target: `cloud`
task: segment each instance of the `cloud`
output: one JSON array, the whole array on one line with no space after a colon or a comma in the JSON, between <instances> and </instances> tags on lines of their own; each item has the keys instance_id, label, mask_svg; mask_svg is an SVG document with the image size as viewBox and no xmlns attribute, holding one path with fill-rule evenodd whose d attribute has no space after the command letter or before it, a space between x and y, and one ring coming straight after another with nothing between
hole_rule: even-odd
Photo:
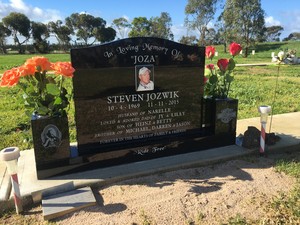
<instances>
[{"instance_id":1,"label":"cloud","mask_svg":"<svg viewBox=\"0 0 300 225\"><path fill-rule=\"evenodd\" d=\"M193 35L197 37L199 36L199 32L191 30L190 30L185 26L183 24L179 24L177 25L173 25L171 28L171 30L174 36L174 40L177 41L179 41L182 37L183 36L193 36Z\"/></svg>"},{"instance_id":2,"label":"cloud","mask_svg":"<svg viewBox=\"0 0 300 225\"><path fill-rule=\"evenodd\" d=\"M286 13L285 20L285 26L290 33L295 32L300 32L300 10L296 10L294 11L290 11Z\"/></svg>"},{"instance_id":3,"label":"cloud","mask_svg":"<svg viewBox=\"0 0 300 225\"><path fill-rule=\"evenodd\" d=\"M20 11L27 12L29 11L29 6L28 8L22 0L10 0L11 3L10 4L11 8L13 8Z\"/></svg>"},{"instance_id":4,"label":"cloud","mask_svg":"<svg viewBox=\"0 0 300 225\"><path fill-rule=\"evenodd\" d=\"M125 15L121 16L121 17L126 19L128 22L132 22L129 16Z\"/></svg>"},{"instance_id":5,"label":"cloud","mask_svg":"<svg viewBox=\"0 0 300 225\"><path fill-rule=\"evenodd\" d=\"M63 19L60 12L58 10L48 9L43 9L29 5L28 5L22 0L9 0L9 3L4 3L0 0L0 18L2 18L8 15L12 12L16 12L25 14L30 20L37 22L41 22L46 23L50 21L62 20Z\"/></svg>"},{"instance_id":6,"label":"cloud","mask_svg":"<svg viewBox=\"0 0 300 225\"><path fill-rule=\"evenodd\" d=\"M275 19L271 16L269 16L265 18L265 22L267 27L274 26L280 26L281 24L281 22Z\"/></svg>"},{"instance_id":7,"label":"cloud","mask_svg":"<svg viewBox=\"0 0 300 225\"><path fill-rule=\"evenodd\" d=\"M291 10L287 11L282 11L280 15L281 21L283 21L281 25L284 29L281 36L282 38L286 37L290 34L294 32L300 32L300 10Z\"/></svg>"}]
</instances>

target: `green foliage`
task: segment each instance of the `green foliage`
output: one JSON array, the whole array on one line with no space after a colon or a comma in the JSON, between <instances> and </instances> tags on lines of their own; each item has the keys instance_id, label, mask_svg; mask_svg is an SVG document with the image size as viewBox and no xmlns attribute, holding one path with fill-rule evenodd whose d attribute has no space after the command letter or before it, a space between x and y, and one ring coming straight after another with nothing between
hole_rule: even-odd
<instances>
[{"instance_id":1,"label":"green foliage","mask_svg":"<svg viewBox=\"0 0 300 225\"><path fill-rule=\"evenodd\" d=\"M280 39L281 31L283 31L284 30L282 26L271 26L266 28L266 40L269 41L279 41Z\"/></svg>"},{"instance_id":2,"label":"green foliage","mask_svg":"<svg viewBox=\"0 0 300 225\"><path fill-rule=\"evenodd\" d=\"M52 21L48 23L48 27L49 31L50 32L55 35L55 36L58 41L60 46L61 46L62 50L66 51L69 47L70 46L71 34L73 33L73 29L72 28L65 25L62 24L64 23L60 20L58 20L55 22Z\"/></svg>"},{"instance_id":3,"label":"green foliage","mask_svg":"<svg viewBox=\"0 0 300 225\"><path fill-rule=\"evenodd\" d=\"M6 55L0 55L0 63L1 61L0 68L0 74L2 74L5 70L12 69L10 68L21 66L29 57L40 56L40 54L22 55L8 54ZM46 57L52 62L57 62L62 61L62 62L66 61L70 61L70 55L68 54L45 54Z\"/></svg>"},{"instance_id":4,"label":"green foliage","mask_svg":"<svg viewBox=\"0 0 300 225\"><path fill-rule=\"evenodd\" d=\"M11 31L6 27L4 25L1 21L0 24L0 53L4 54L7 53L6 46L5 47L6 43L6 38L11 35Z\"/></svg>"},{"instance_id":5,"label":"green foliage","mask_svg":"<svg viewBox=\"0 0 300 225\"><path fill-rule=\"evenodd\" d=\"M213 20L216 10L216 4L218 0L189 0L185 8L185 12L186 16L185 23L190 28L198 30L200 33L200 43L201 45L205 45L204 41L208 23L212 20Z\"/></svg>"},{"instance_id":6,"label":"green foliage","mask_svg":"<svg viewBox=\"0 0 300 225\"><path fill-rule=\"evenodd\" d=\"M174 36L172 32L171 33L172 20L170 16L167 12L162 12L160 16L161 17L153 17L150 19L151 27L151 35L152 37L156 37L173 40Z\"/></svg>"},{"instance_id":7,"label":"green foliage","mask_svg":"<svg viewBox=\"0 0 300 225\"><path fill-rule=\"evenodd\" d=\"M276 197L273 201L271 205L271 208L269 209L268 218L264 219L265 224L300 224L300 184L298 184L291 193L286 194L281 192L280 196Z\"/></svg>"},{"instance_id":8,"label":"green foliage","mask_svg":"<svg viewBox=\"0 0 300 225\"><path fill-rule=\"evenodd\" d=\"M205 68L205 74L208 78L208 80L205 85L205 94L214 98L227 98L230 90L230 85L234 78L232 74L235 67L235 62L231 57L229 60L225 60L227 69L216 69L215 67ZM218 64L222 64L221 62L219 59Z\"/></svg>"},{"instance_id":9,"label":"green foliage","mask_svg":"<svg viewBox=\"0 0 300 225\"><path fill-rule=\"evenodd\" d=\"M1 87L14 87L17 85L22 91L21 97L23 97L24 105L26 109L26 114L31 117L32 113L38 116L61 116L66 114L65 108L68 108L70 96L64 84L65 77L72 77L73 75L74 69L69 62L65 62L51 63L47 58L38 56L38 57L29 58L22 66L6 71L1 78Z\"/></svg>"},{"instance_id":10,"label":"green foliage","mask_svg":"<svg viewBox=\"0 0 300 225\"><path fill-rule=\"evenodd\" d=\"M147 216L144 210L142 210L140 214L141 219L142 221L141 220L142 223L140 224L145 225L151 225L152 223L152 222L148 215Z\"/></svg>"},{"instance_id":11,"label":"green foliage","mask_svg":"<svg viewBox=\"0 0 300 225\"><path fill-rule=\"evenodd\" d=\"M22 90L17 86L13 88L0 88L0 150L8 146L17 146L21 149L29 149L33 146L30 120L26 114L26 108L23 103L22 94ZM74 111L74 104L72 100L70 103L70 108L67 108L68 112L69 125L70 129L70 138L74 143L76 137ZM67 78L64 82L69 92L71 91L72 87L72 80Z\"/></svg>"},{"instance_id":12,"label":"green foliage","mask_svg":"<svg viewBox=\"0 0 300 225\"><path fill-rule=\"evenodd\" d=\"M125 38L127 33L127 29L131 27L131 25L127 19L123 17L119 17L121 18L114 19L113 22L112 26L116 28L121 38Z\"/></svg>"},{"instance_id":13,"label":"green foliage","mask_svg":"<svg viewBox=\"0 0 300 225\"><path fill-rule=\"evenodd\" d=\"M292 41L290 40L295 41L300 40L300 32L294 32L289 35L289 36L284 39L284 41Z\"/></svg>"},{"instance_id":14,"label":"green foliage","mask_svg":"<svg viewBox=\"0 0 300 225\"><path fill-rule=\"evenodd\" d=\"M30 33L29 34L30 28L30 22L29 18L25 15L21 13L12 12L7 16L2 19L3 22L7 28L11 30L13 35L15 39L18 33L19 34L27 38L29 37Z\"/></svg>"},{"instance_id":15,"label":"green foliage","mask_svg":"<svg viewBox=\"0 0 300 225\"><path fill-rule=\"evenodd\" d=\"M31 26L29 18L25 15L21 13L12 12L7 16L2 19L3 23L11 32L11 34L15 42L18 44L19 48L19 53L24 53L24 51L21 46L23 44L30 38L30 32ZM26 39L21 42L19 38L21 36L26 37L24 38Z\"/></svg>"},{"instance_id":16,"label":"green foliage","mask_svg":"<svg viewBox=\"0 0 300 225\"><path fill-rule=\"evenodd\" d=\"M149 20L145 17L135 17L132 22L132 28L128 35L130 36L128 37L137 37L142 36L147 37L145 36L150 36L150 30L151 24Z\"/></svg>"},{"instance_id":17,"label":"green foliage","mask_svg":"<svg viewBox=\"0 0 300 225\"><path fill-rule=\"evenodd\" d=\"M239 119L259 116L256 108L260 105L272 105L273 114L278 114L290 112L298 112L300 109L298 97L300 93L298 90L300 86L300 65L294 65L292 66L281 66L280 71L277 90L275 90L277 77L277 66L253 67L237 67L235 71L235 81L232 85L230 96L239 99L239 110L238 115ZM276 100L273 99L276 94Z\"/></svg>"},{"instance_id":18,"label":"green foliage","mask_svg":"<svg viewBox=\"0 0 300 225\"><path fill-rule=\"evenodd\" d=\"M169 39L173 40L173 35L171 31L171 25L172 27L171 18L168 13L164 12L162 12L160 16L161 17L151 17L149 20L145 17L138 17L134 18L131 24L131 28L132 28L128 35L130 36L128 37L157 37L162 38Z\"/></svg>"},{"instance_id":19,"label":"green foliage","mask_svg":"<svg viewBox=\"0 0 300 225\"><path fill-rule=\"evenodd\" d=\"M100 29L96 29L95 34L96 39L101 43L103 43L107 42L112 41L114 40L116 36L116 32L113 28L109 27L105 28L105 27Z\"/></svg>"},{"instance_id":20,"label":"green foliage","mask_svg":"<svg viewBox=\"0 0 300 225\"><path fill-rule=\"evenodd\" d=\"M110 41L114 39L116 35L116 33L114 29L110 28L105 28L106 22L105 20L99 17L95 17L91 15L83 13L74 13L70 15L72 16L67 17L66 20L66 25L74 31L79 40L83 40L85 45L88 46L94 43L96 39L102 42ZM90 38L94 38L94 40L90 43Z\"/></svg>"},{"instance_id":21,"label":"green foliage","mask_svg":"<svg viewBox=\"0 0 300 225\"><path fill-rule=\"evenodd\" d=\"M228 0L225 5L224 12L223 10L222 18L224 22L225 29L224 30L226 34L223 34L228 37L227 41L230 42L234 41L241 43L245 50L245 57L247 57L248 49L255 40L258 41L264 36L265 27L264 16L264 11L261 7L261 0L250 0L246 1L234 0Z\"/></svg>"},{"instance_id":22,"label":"green foliage","mask_svg":"<svg viewBox=\"0 0 300 225\"><path fill-rule=\"evenodd\" d=\"M276 164L275 168L277 172L282 172L297 178L300 182L300 154L296 155L298 156L293 155L293 158L289 159L281 159L276 162Z\"/></svg>"},{"instance_id":23,"label":"green foliage","mask_svg":"<svg viewBox=\"0 0 300 225\"><path fill-rule=\"evenodd\" d=\"M42 23L38 22L33 22L31 23L32 31L32 35L34 40L36 41L40 41L44 40L49 37L49 33L46 25Z\"/></svg>"},{"instance_id":24,"label":"green foliage","mask_svg":"<svg viewBox=\"0 0 300 225\"><path fill-rule=\"evenodd\" d=\"M225 224L229 225L246 225L248 224L246 220L247 219L243 217L239 214L238 213L235 217L231 217L228 222L228 223Z\"/></svg>"},{"instance_id":25,"label":"green foliage","mask_svg":"<svg viewBox=\"0 0 300 225\"><path fill-rule=\"evenodd\" d=\"M297 183L294 189L289 193L281 193L279 196L275 197L271 203L270 207L266 208L267 216L261 220L263 224L300 224L300 153L296 154L292 154L289 158L282 159L277 162L275 167L276 171L285 173L296 178L297 179Z\"/></svg>"},{"instance_id":26,"label":"green foliage","mask_svg":"<svg viewBox=\"0 0 300 225\"><path fill-rule=\"evenodd\" d=\"M38 211L23 215L21 214L15 214L15 210L13 210L9 211L1 212L0 215L1 225L8 224L21 225L54 225L58 224L56 222L46 221L41 217L36 215L39 213Z\"/></svg>"},{"instance_id":27,"label":"green foliage","mask_svg":"<svg viewBox=\"0 0 300 225\"><path fill-rule=\"evenodd\" d=\"M37 115L47 115L56 116L60 115L65 114L65 109L69 104L69 99L70 97L66 89L63 85L64 80L62 76L58 76L46 75L46 72L40 73L36 72L35 76L29 76L25 77L25 82L21 80L18 84L25 94L22 94L26 110L25 114L31 117L34 108L34 111Z\"/></svg>"}]
</instances>

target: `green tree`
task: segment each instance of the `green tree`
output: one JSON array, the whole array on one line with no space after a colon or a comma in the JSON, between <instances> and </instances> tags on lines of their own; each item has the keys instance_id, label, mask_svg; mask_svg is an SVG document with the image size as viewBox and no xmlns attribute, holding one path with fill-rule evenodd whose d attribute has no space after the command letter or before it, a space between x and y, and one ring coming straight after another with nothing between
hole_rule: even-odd
<instances>
[{"instance_id":1,"label":"green tree","mask_svg":"<svg viewBox=\"0 0 300 225\"><path fill-rule=\"evenodd\" d=\"M11 31L7 28L6 28L2 22L0 22L0 52L4 53L5 54L7 53L6 46L6 38L11 35Z\"/></svg>"},{"instance_id":2,"label":"green tree","mask_svg":"<svg viewBox=\"0 0 300 225\"><path fill-rule=\"evenodd\" d=\"M224 53L228 52L227 51L227 43L231 40L229 39L233 39L233 37L230 37L231 34L229 26L225 26L225 23L223 17L223 13L221 13L221 14L218 18L217 23L215 25L217 29L216 38L219 44L223 44L224 48Z\"/></svg>"},{"instance_id":3,"label":"green tree","mask_svg":"<svg viewBox=\"0 0 300 225\"><path fill-rule=\"evenodd\" d=\"M103 43L107 42L112 41L115 39L116 35L116 30L112 29L114 28L109 27L107 28L97 29L95 35L96 39L100 42Z\"/></svg>"},{"instance_id":4,"label":"green tree","mask_svg":"<svg viewBox=\"0 0 300 225\"><path fill-rule=\"evenodd\" d=\"M216 10L216 5L218 1L219 0L188 0L188 2L185 8L186 19L185 20L185 24L189 27L194 30L198 30L200 34L199 44L204 46L205 44L205 37L207 30L207 26L209 22L213 20Z\"/></svg>"},{"instance_id":5,"label":"green tree","mask_svg":"<svg viewBox=\"0 0 300 225\"><path fill-rule=\"evenodd\" d=\"M106 21L103 19L99 17L95 17L91 15L84 13L74 13L70 15L72 16L66 18L66 25L72 30L74 30L75 34L76 35L78 40L83 40L84 44L87 46L91 45L97 40L96 37L96 33L102 32L101 31L106 25Z\"/></svg>"},{"instance_id":6,"label":"green tree","mask_svg":"<svg viewBox=\"0 0 300 225\"><path fill-rule=\"evenodd\" d=\"M173 40L174 36L171 31L172 21L171 23L171 18L168 13L164 12L163 11L159 17L151 17L149 21L146 17L138 17L134 18L131 24L131 30L129 33L129 37L156 37Z\"/></svg>"},{"instance_id":7,"label":"green tree","mask_svg":"<svg viewBox=\"0 0 300 225\"><path fill-rule=\"evenodd\" d=\"M71 37L70 37L73 32L73 30L65 25L62 24L64 23L60 20L58 20L55 22L52 21L48 23L48 26L49 32L55 36L62 50L66 51L70 46Z\"/></svg>"},{"instance_id":8,"label":"green tree","mask_svg":"<svg viewBox=\"0 0 300 225\"><path fill-rule=\"evenodd\" d=\"M156 37L173 40L174 38L174 36L172 32L171 31L172 24L172 20L170 16L167 12L162 12L160 16L161 17L152 17L149 22L150 22L150 35L154 37Z\"/></svg>"},{"instance_id":9,"label":"green tree","mask_svg":"<svg viewBox=\"0 0 300 225\"><path fill-rule=\"evenodd\" d=\"M49 45L47 41L45 40L49 37L49 33L47 25L44 24L39 22L33 22L31 23L32 31L32 37L34 41L33 45L34 45L35 50L41 53L45 53L49 52Z\"/></svg>"},{"instance_id":10,"label":"green tree","mask_svg":"<svg viewBox=\"0 0 300 225\"><path fill-rule=\"evenodd\" d=\"M32 38L36 41L41 41L47 39L49 37L49 33L48 30L47 25L44 24L39 22L33 22L31 23L32 31Z\"/></svg>"},{"instance_id":11,"label":"green tree","mask_svg":"<svg viewBox=\"0 0 300 225\"><path fill-rule=\"evenodd\" d=\"M179 39L179 43L185 44L188 45L196 45L198 41L196 37L197 36L191 35L193 36L182 36L180 40Z\"/></svg>"},{"instance_id":12,"label":"green tree","mask_svg":"<svg viewBox=\"0 0 300 225\"><path fill-rule=\"evenodd\" d=\"M225 24L227 35L229 41L233 41L240 42L245 50L245 57L247 57L249 47L254 44L256 40L261 40L264 35L265 29L265 22L264 18L265 14L264 10L261 7L261 0L249 0L245 1L237 0L227 0L225 6L222 16Z\"/></svg>"},{"instance_id":13,"label":"green tree","mask_svg":"<svg viewBox=\"0 0 300 225\"><path fill-rule=\"evenodd\" d=\"M300 33L298 32L294 32L290 34L288 34L290 35L282 40L285 41L294 40L292 41L300 40Z\"/></svg>"},{"instance_id":14,"label":"green tree","mask_svg":"<svg viewBox=\"0 0 300 225\"><path fill-rule=\"evenodd\" d=\"M151 22L145 17L138 17L134 18L131 24L132 24L132 28L128 35L130 36L128 37L144 37L151 36Z\"/></svg>"},{"instance_id":15,"label":"green tree","mask_svg":"<svg viewBox=\"0 0 300 225\"><path fill-rule=\"evenodd\" d=\"M122 17L120 18L114 19L112 25L112 26L116 28L116 30L121 38L125 38L127 36L128 30L131 26L131 25L126 18Z\"/></svg>"},{"instance_id":16,"label":"green tree","mask_svg":"<svg viewBox=\"0 0 300 225\"><path fill-rule=\"evenodd\" d=\"M30 37L31 23L27 16L21 13L12 12L7 16L2 19L3 23L10 31L16 45L18 45L19 51L19 53L24 53L25 51L22 47L23 44L27 42ZM22 41L18 38L20 37L24 36L24 40Z\"/></svg>"},{"instance_id":17,"label":"green tree","mask_svg":"<svg viewBox=\"0 0 300 225\"><path fill-rule=\"evenodd\" d=\"M276 41L280 41L281 30L282 31L285 29L281 26L269 26L271 27L266 27L266 33L265 31L266 40L270 42Z\"/></svg>"},{"instance_id":18,"label":"green tree","mask_svg":"<svg viewBox=\"0 0 300 225\"><path fill-rule=\"evenodd\" d=\"M205 36L205 41L207 45L212 45L219 44L217 38L216 40L217 34L217 33L215 29L213 28L209 28L207 31L206 38Z\"/></svg>"}]
</instances>

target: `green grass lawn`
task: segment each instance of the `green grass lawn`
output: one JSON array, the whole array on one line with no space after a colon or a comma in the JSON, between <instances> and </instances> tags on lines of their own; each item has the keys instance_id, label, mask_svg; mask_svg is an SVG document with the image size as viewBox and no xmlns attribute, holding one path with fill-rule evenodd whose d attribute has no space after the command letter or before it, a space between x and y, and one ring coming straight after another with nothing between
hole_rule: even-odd
<instances>
[{"instance_id":1,"label":"green grass lawn","mask_svg":"<svg viewBox=\"0 0 300 225\"><path fill-rule=\"evenodd\" d=\"M21 54L23 55L17 54L8 54L6 55L0 55L0 74L4 72L5 70L10 69L13 67L19 66L23 64L26 60L27 59L36 56L44 56L48 58L51 62L64 61L70 61L70 55L68 54L29 54L31 55L25 54Z\"/></svg>"}]
</instances>

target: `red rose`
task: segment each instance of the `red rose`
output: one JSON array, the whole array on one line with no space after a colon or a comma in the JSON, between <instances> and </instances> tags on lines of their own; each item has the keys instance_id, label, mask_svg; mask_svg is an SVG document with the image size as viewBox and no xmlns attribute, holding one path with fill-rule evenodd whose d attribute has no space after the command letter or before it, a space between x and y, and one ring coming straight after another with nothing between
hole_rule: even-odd
<instances>
[{"instance_id":1,"label":"red rose","mask_svg":"<svg viewBox=\"0 0 300 225\"><path fill-rule=\"evenodd\" d=\"M212 59L214 57L215 53L215 48L212 46L207 46L205 52L205 54L208 59Z\"/></svg>"},{"instance_id":2,"label":"red rose","mask_svg":"<svg viewBox=\"0 0 300 225\"><path fill-rule=\"evenodd\" d=\"M231 55L234 56L238 55L242 49L241 45L234 42L230 44L229 50Z\"/></svg>"},{"instance_id":3,"label":"red rose","mask_svg":"<svg viewBox=\"0 0 300 225\"><path fill-rule=\"evenodd\" d=\"M214 68L214 64L210 64L206 65L207 70L208 69L213 70L216 68Z\"/></svg>"},{"instance_id":4,"label":"red rose","mask_svg":"<svg viewBox=\"0 0 300 225\"><path fill-rule=\"evenodd\" d=\"M203 83L206 84L209 79L205 76L204 75Z\"/></svg>"},{"instance_id":5,"label":"red rose","mask_svg":"<svg viewBox=\"0 0 300 225\"><path fill-rule=\"evenodd\" d=\"M217 63L217 65L222 72L224 72L228 69L229 61L228 59L219 59Z\"/></svg>"}]
</instances>

